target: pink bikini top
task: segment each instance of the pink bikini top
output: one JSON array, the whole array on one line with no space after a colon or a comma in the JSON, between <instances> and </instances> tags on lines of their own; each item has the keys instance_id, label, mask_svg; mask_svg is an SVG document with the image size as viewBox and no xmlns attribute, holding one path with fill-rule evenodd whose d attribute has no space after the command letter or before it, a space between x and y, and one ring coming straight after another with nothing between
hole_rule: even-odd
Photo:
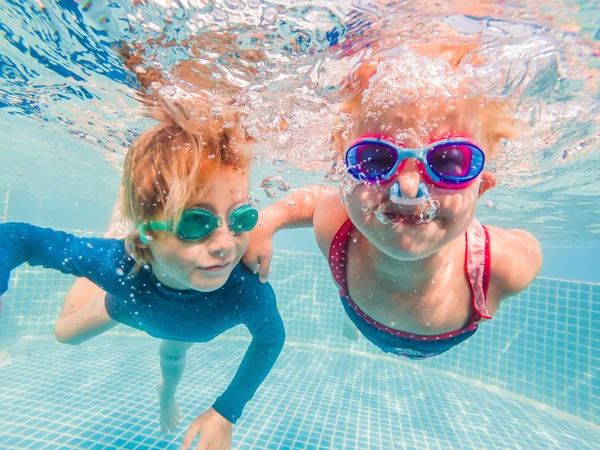
<instances>
[{"instance_id":1,"label":"pink bikini top","mask_svg":"<svg viewBox=\"0 0 600 450\"><path fill-rule=\"evenodd\" d=\"M349 295L346 278L347 267L346 262L346 257L351 235L355 228L351 221L347 220L337 232L331 244L329 256L329 264L334 278L339 288L340 295L364 321L384 332L404 338L422 341L429 341L452 338L465 332L475 330L480 319L492 319L486 307L486 300L489 282L490 266L490 243L488 230L475 218L465 233L465 260L464 264L465 274L471 293L471 302L473 311L466 325L455 331L438 335L421 335L405 332L390 328L374 320L364 313L354 302Z\"/></svg>"}]
</instances>

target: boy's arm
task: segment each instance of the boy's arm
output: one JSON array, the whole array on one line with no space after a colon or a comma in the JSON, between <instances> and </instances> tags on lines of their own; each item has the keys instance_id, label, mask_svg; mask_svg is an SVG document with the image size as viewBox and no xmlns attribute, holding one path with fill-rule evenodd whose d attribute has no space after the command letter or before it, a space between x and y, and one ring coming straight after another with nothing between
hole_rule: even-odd
<instances>
[{"instance_id":1,"label":"boy's arm","mask_svg":"<svg viewBox=\"0 0 600 450\"><path fill-rule=\"evenodd\" d=\"M61 342L65 342L65 339L69 337L63 335L64 330L62 328L66 316L73 314L82 309L85 305L99 296L106 297L106 293L98 286L91 281L85 278L77 278L65 297L62 309L55 325L55 337ZM116 239L123 239L127 234L128 226L121 218L121 202L122 192L119 192L119 198L114 205L110 222L107 232L104 235L105 238Z\"/></svg>"},{"instance_id":2,"label":"boy's arm","mask_svg":"<svg viewBox=\"0 0 600 450\"><path fill-rule=\"evenodd\" d=\"M499 300L503 300L520 292L526 288L538 274L542 265L542 255L541 248L536 238L526 231L517 229L505 230L497 227L489 226L488 230L490 234L491 246L491 261L492 267L490 285L495 291Z\"/></svg>"},{"instance_id":3,"label":"boy's arm","mask_svg":"<svg viewBox=\"0 0 600 450\"><path fill-rule=\"evenodd\" d=\"M285 339L285 333L283 322L277 309L275 294L269 284L261 284L258 291L253 291L248 297L248 303L244 305L243 320L252 335L252 340L240 365L233 379L227 389L213 404L213 408L222 416L233 423L240 417L247 402L251 399L274 365L283 347Z\"/></svg>"},{"instance_id":4,"label":"boy's arm","mask_svg":"<svg viewBox=\"0 0 600 450\"><path fill-rule=\"evenodd\" d=\"M66 296L63 303L62 309L60 313L59 318L75 313L88 303L98 296L106 294L101 288L86 278L77 278L71 287Z\"/></svg>"},{"instance_id":5,"label":"boy's arm","mask_svg":"<svg viewBox=\"0 0 600 450\"><path fill-rule=\"evenodd\" d=\"M41 265L47 268L58 270L65 274L69 274L89 279L106 290L113 293L120 292L121 281L129 271L132 261L125 251L123 242L115 240L92 238L79 238L73 235L66 233L23 223L6 223L0 225L0 295L6 292L11 271L26 262L33 266Z\"/></svg>"},{"instance_id":6,"label":"boy's arm","mask_svg":"<svg viewBox=\"0 0 600 450\"><path fill-rule=\"evenodd\" d=\"M106 293L96 286L92 290L85 286L86 292L83 296L78 295L77 300L83 298L87 301L75 311L65 314L64 309L55 324L54 333L57 341L67 344L76 345L86 341L109 330L119 323L112 319L107 312L105 301ZM70 293L78 294L77 282ZM85 298L90 295L94 295L93 299ZM80 279L82 281L91 284L88 280Z\"/></svg>"}]
</instances>

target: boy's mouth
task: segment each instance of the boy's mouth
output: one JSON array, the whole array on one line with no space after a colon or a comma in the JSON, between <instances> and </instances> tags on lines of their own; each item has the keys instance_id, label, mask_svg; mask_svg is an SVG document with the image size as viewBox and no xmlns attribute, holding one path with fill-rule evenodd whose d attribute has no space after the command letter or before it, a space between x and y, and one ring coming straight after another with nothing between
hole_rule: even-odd
<instances>
[{"instance_id":1,"label":"boy's mouth","mask_svg":"<svg viewBox=\"0 0 600 450\"><path fill-rule=\"evenodd\" d=\"M227 268L231 263L232 262L224 262L219 264L208 266L199 266L198 269L209 272L218 272L223 270Z\"/></svg>"}]
</instances>

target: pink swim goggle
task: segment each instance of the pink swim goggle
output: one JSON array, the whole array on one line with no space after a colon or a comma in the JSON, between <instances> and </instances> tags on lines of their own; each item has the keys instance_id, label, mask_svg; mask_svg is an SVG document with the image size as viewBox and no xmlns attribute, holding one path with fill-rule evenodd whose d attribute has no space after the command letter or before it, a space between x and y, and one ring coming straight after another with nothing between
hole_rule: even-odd
<instances>
[{"instance_id":1,"label":"pink swim goggle","mask_svg":"<svg viewBox=\"0 0 600 450\"><path fill-rule=\"evenodd\" d=\"M431 184L445 188L460 189L466 187L482 172L485 161L485 155L477 143L470 139L462 137L455 137L443 138L435 140L423 148L417 149L404 148L394 143L391 138L379 135L365 135L357 139L347 150L345 159L348 171L357 180L371 183L388 181L399 171L403 168L407 160L412 158L417 159L418 163Z\"/></svg>"}]
</instances>

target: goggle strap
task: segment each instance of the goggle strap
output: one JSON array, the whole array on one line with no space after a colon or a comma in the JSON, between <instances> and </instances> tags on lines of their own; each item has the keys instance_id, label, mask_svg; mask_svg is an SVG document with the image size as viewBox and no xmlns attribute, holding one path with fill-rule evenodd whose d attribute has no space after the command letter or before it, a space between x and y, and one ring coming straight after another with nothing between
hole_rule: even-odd
<instances>
[{"instance_id":1,"label":"goggle strap","mask_svg":"<svg viewBox=\"0 0 600 450\"><path fill-rule=\"evenodd\" d=\"M152 221L139 223L136 228L137 228L142 243L146 244L150 241L146 235L147 232L158 231L165 231L169 232L172 231L173 225L172 220L168 220L166 221Z\"/></svg>"}]
</instances>

